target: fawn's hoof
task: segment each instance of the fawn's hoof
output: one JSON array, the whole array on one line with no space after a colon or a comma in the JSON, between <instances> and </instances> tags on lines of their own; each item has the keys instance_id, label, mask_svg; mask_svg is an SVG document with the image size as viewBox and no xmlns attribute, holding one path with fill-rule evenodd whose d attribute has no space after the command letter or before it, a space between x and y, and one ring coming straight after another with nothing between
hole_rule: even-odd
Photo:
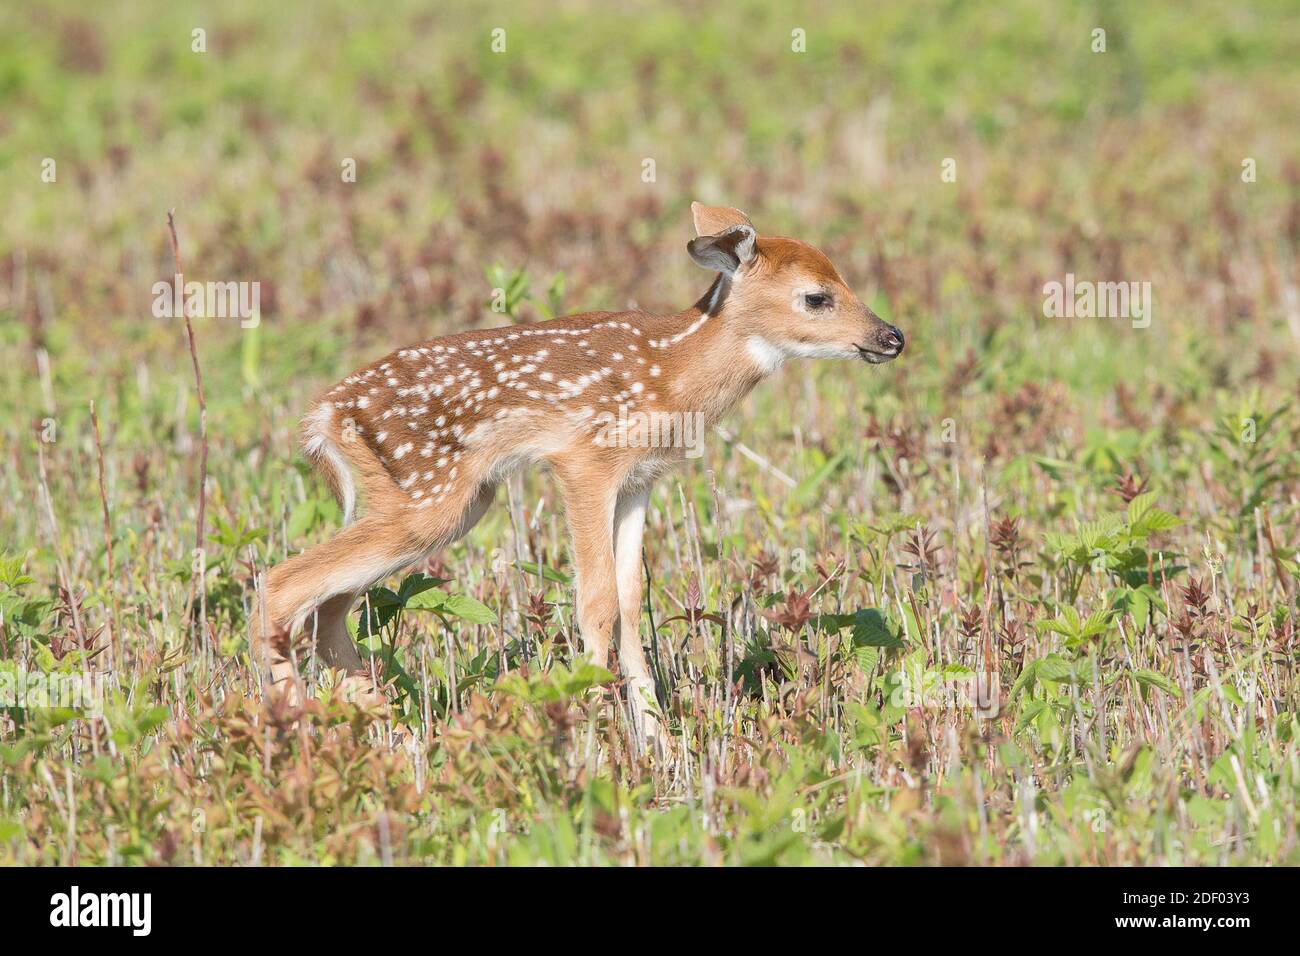
<instances>
[{"instance_id":1,"label":"fawn's hoof","mask_svg":"<svg viewBox=\"0 0 1300 956\"><path fill-rule=\"evenodd\" d=\"M300 682L289 661L281 661L272 664L270 682L267 686L265 694L267 700L278 706L299 707L302 703L302 696Z\"/></svg>"},{"instance_id":2,"label":"fawn's hoof","mask_svg":"<svg viewBox=\"0 0 1300 956\"><path fill-rule=\"evenodd\" d=\"M366 710L379 710L385 713L389 712L390 702L388 696L366 673L350 672L336 684L336 692L343 700Z\"/></svg>"},{"instance_id":3,"label":"fawn's hoof","mask_svg":"<svg viewBox=\"0 0 1300 956\"><path fill-rule=\"evenodd\" d=\"M666 756L668 744L668 736L655 712L657 706L653 679L634 679L628 682L628 696L632 730L637 742L638 750L651 753L658 757Z\"/></svg>"}]
</instances>

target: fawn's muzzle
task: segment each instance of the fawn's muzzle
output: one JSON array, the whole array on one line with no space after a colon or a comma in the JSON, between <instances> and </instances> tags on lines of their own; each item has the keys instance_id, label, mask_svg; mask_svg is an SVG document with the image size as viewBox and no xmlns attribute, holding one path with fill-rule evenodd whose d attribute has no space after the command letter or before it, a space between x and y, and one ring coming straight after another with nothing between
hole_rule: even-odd
<instances>
[{"instance_id":1,"label":"fawn's muzzle","mask_svg":"<svg viewBox=\"0 0 1300 956\"><path fill-rule=\"evenodd\" d=\"M871 364L878 364L889 361L901 354L905 345L904 333L898 328L881 321L872 331L870 345L856 344L860 357Z\"/></svg>"}]
</instances>

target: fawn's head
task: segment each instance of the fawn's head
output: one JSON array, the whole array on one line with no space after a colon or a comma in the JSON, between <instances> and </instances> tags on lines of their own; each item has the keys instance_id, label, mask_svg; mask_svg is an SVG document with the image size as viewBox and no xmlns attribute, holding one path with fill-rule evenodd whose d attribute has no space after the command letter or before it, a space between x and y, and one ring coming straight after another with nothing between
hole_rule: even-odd
<instances>
[{"instance_id":1,"label":"fawn's head","mask_svg":"<svg viewBox=\"0 0 1300 956\"><path fill-rule=\"evenodd\" d=\"M697 237L687 247L697 264L720 273L705 308L710 312L725 310L728 318L740 325L750 353L761 366L774 368L790 357L857 358L876 365L897 357L904 348L903 332L882 320L860 302L824 254L805 242L788 238L759 236L745 213L729 207L710 207L696 202L691 205Z\"/></svg>"}]
</instances>

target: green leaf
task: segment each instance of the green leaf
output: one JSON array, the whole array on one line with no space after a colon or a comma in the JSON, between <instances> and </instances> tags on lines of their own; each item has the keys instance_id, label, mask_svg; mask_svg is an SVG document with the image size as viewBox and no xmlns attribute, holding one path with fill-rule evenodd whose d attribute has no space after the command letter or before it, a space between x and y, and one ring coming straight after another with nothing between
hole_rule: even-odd
<instances>
[{"instance_id":1,"label":"green leaf","mask_svg":"<svg viewBox=\"0 0 1300 956\"><path fill-rule=\"evenodd\" d=\"M584 658L579 660L570 672L562 666L555 668L554 682L559 689L568 696L577 696L592 688L607 684L615 680L615 675L605 668L594 664Z\"/></svg>"},{"instance_id":2,"label":"green leaf","mask_svg":"<svg viewBox=\"0 0 1300 956\"><path fill-rule=\"evenodd\" d=\"M1056 682L1070 682L1074 680L1076 672L1073 663L1054 653L1046 656L1038 661L1037 677L1041 680Z\"/></svg>"},{"instance_id":3,"label":"green leaf","mask_svg":"<svg viewBox=\"0 0 1300 956\"><path fill-rule=\"evenodd\" d=\"M1081 546L1078 536L1074 534L1059 532L1046 532L1043 539L1058 556L1071 557Z\"/></svg>"},{"instance_id":4,"label":"green leaf","mask_svg":"<svg viewBox=\"0 0 1300 956\"><path fill-rule=\"evenodd\" d=\"M1013 703L1023 691L1032 693L1037 681L1037 674L1040 664L1040 660L1034 660L1025 665L1009 692L1008 700Z\"/></svg>"},{"instance_id":5,"label":"green leaf","mask_svg":"<svg viewBox=\"0 0 1300 956\"><path fill-rule=\"evenodd\" d=\"M1169 678L1155 671L1147 669L1138 669L1133 671L1132 675L1139 684L1146 687L1155 687L1175 697L1181 697L1181 692L1177 685Z\"/></svg>"},{"instance_id":6,"label":"green leaf","mask_svg":"<svg viewBox=\"0 0 1300 956\"><path fill-rule=\"evenodd\" d=\"M1089 616L1081 625L1079 635L1080 641L1091 637L1102 635L1108 632L1113 615L1112 611L1108 608L1099 608L1093 612Z\"/></svg>"},{"instance_id":7,"label":"green leaf","mask_svg":"<svg viewBox=\"0 0 1300 956\"><path fill-rule=\"evenodd\" d=\"M1149 510L1154 506L1156 496L1154 492L1145 492L1136 496L1128 503L1127 510L1128 521L1130 525L1134 524Z\"/></svg>"},{"instance_id":8,"label":"green leaf","mask_svg":"<svg viewBox=\"0 0 1300 956\"><path fill-rule=\"evenodd\" d=\"M879 662L881 651L878 647L865 646L855 649L854 656L861 671L866 674L874 673Z\"/></svg>"},{"instance_id":9,"label":"green leaf","mask_svg":"<svg viewBox=\"0 0 1300 956\"><path fill-rule=\"evenodd\" d=\"M450 579L435 578L421 572L417 572L407 576L402 582L397 593L398 601L404 606L414 606L410 603L413 598L441 585L447 583Z\"/></svg>"},{"instance_id":10,"label":"green leaf","mask_svg":"<svg viewBox=\"0 0 1300 956\"><path fill-rule=\"evenodd\" d=\"M592 688L611 682L616 678L605 668L595 665L583 658L576 662L571 671L562 664L556 664L548 671L535 672L526 677L518 672L511 672L501 676L494 684L495 689L523 700L534 702L551 702L581 695Z\"/></svg>"},{"instance_id":11,"label":"green leaf","mask_svg":"<svg viewBox=\"0 0 1300 956\"><path fill-rule=\"evenodd\" d=\"M1128 613L1140 627L1145 627L1148 621L1150 612L1150 601L1146 593L1139 589L1120 589L1112 605L1113 609L1119 613Z\"/></svg>"},{"instance_id":12,"label":"green leaf","mask_svg":"<svg viewBox=\"0 0 1300 956\"><path fill-rule=\"evenodd\" d=\"M491 624L497 621L497 615L488 607L469 596L458 594L447 595L441 606L440 611L460 618L474 624Z\"/></svg>"},{"instance_id":13,"label":"green leaf","mask_svg":"<svg viewBox=\"0 0 1300 956\"><path fill-rule=\"evenodd\" d=\"M1181 519L1170 513L1154 507L1155 493L1148 492L1137 496L1128 505L1127 517L1129 534L1135 537L1146 537L1156 532L1168 530L1181 524Z\"/></svg>"},{"instance_id":14,"label":"green leaf","mask_svg":"<svg viewBox=\"0 0 1300 956\"><path fill-rule=\"evenodd\" d=\"M572 584L572 577L558 570L537 562L516 561L515 566L527 573L563 585L567 586Z\"/></svg>"},{"instance_id":15,"label":"green leaf","mask_svg":"<svg viewBox=\"0 0 1300 956\"><path fill-rule=\"evenodd\" d=\"M357 638L373 637L384 627L389 624L401 609L403 605L397 594L385 587L377 587L371 589L360 604L360 615L357 627Z\"/></svg>"},{"instance_id":16,"label":"green leaf","mask_svg":"<svg viewBox=\"0 0 1300 956\"><path fill-rule=\"evenodd\" d=\"M395 592L388 588L382 586L371 589L366 598L372 607L382 609L399 608L403 606L403 602Z\"/></svg>"},{"instance_id":17,"label":"green leaf","mask_svg":"<svg viewBox=\"0 0 1300 956\"><path fill-rule=\"evenodd\" d=\"M1031 700L1020 708L1016 721L1015 728L1016 732L1021 732L1035 720L1048 706L1045 701Z\"/></svg>"},{"instance_id":18,"label":"green leaf","mask_svg":"<svg viewBox=\"0 0 1300 956\"><path fill-rule=\"evenodd\" d=\"M1039 455L1034 455L1032 461L1054 480L1061 480L1063 473L1074 470L1075 466L1070 462Z\"/></svg>"},{"instance_id":19,"label":"green leaf","mask_svg":"<svg viewBox=\"0 0 1300 956\"><path fill-rule=\"evenodd\" d=\"M1057 633L1072 639L1080 633L1080 620L1077 612L1073 607L1067 606L1062 614L1055 618L1036 621L1035 628L1041 632L1048 633Z\"/></svg>"},{"instance_id":20,"label":"green leaf","mask_svg":"<svg viewBox=\"0 0 1300 956\"><path fill-rule=\"evenodd\" d=\"M885 618L879 610L872 608L860 610L853 615L852 643L855 648L868 647L901 648L906 645L898 634L891 630Z\"/></svg>"},{"instance_id":21,"label":"green leaf","mask_svg":"<svg viewBox=\"0 0 1300 956\"><path fill-rule=\"evenodd\" d=\"M445 592L434 589L430 589L419 593L411 597L406 603L405 607L409 610L441 610L448 596Z\"/></svg>"}]
</instances>

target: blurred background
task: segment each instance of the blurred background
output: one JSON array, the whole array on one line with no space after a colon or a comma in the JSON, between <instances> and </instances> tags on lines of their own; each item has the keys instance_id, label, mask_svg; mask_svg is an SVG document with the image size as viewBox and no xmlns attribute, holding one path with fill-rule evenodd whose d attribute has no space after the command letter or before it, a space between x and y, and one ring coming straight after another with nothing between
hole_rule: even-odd
<instances>
[{"instance_id":1,"label":"blurred background","mask_svg":"<svg viewBox=\"0 0 1300 956\"><path fill-rule=\"evenodd\" d=\"M1149 4L1012 2L806 3L786 12L761 3L711 3L387 4L6 3L0 18L0 299L8 408L24 408L36 347L49 352L55 401L75 407L91 388L106 398L146 366L162 377L183 369L183 327L151 316L152 284L173 274L164 214L175 207L188 279L260 281L264 325L252 335L214 319L196 329L216 408L244 429L238 410L300 409L311 389L392 346L451 329L490 324L491 267L528 271L532 298L568 309L685 307L708 285L684 253L691 199L740 206L766 231L819 243L865 300L882 305L909 334L909 356L868 391L931 388L973 351L980 379L1004 392L1025 379L1060 380L1076 398L1102 398L1120 384L1139 395L1208 364L1219 383L1255 378L1296 354L1295 252L1300 236L1300 12L1290 2ZM1044 319L1042 283L1065 275L1154 282L1156 325L1143 332L1112 323ZM1257 161L1257 181L1242 184L1244 158ZM42 182L44 159L56 160L57 182ZM11 441L22 424L10 415L0 427ZM1106 53L1093 52L1095 28L1105 29ZM955 182L942 181L944 159L955 159ZM505 52L493 52L493 29L504 31ZM813 378L849 370L808 368Z\"/></svg>"},{"instance_id":2,"label":"blurred background","mask_svg":"<svg viewBox=\"0 0 1300 956\"><path fill-rule=\"evenodd\" d=\"M758 391L728 427L798 481L845 453L816 490L825 518L911 511L919 501L970 493L933 484L954 460L986 461L1025 495L1043 460L1085 459L1098 489L1117 471L1158 472L1174 488L1198 467L1179 430L1209 428L1226 411L1263 416L1295 397L1300 336L1297 266L1300 220L1300 12L1292 2L1132 4L1011 2L809 3L787 13L764 4L418 4L7 3L0 13L0 402L7 499L31 498L37 440L52 420L74 443L48 441L54 494L72 515L88 506L89 400L97 400L104 423L109 485L160 527L193 521L198 409L182 320L153 316L154 284L175 272L165 217L174 208L187 280L260 283L261 324L198 318L194 328L207 391L212 515L273 521L323 493L296 451L296 422L313 396L365 360L446 331L593 309L677 310L695 302L711 278L685 255L691 199L746 209L762 232L800 237L823 247L864 301L908 333L907 357L881 369L822 362L796 365ZM1152 283L1153 323L1043 316L1043 285L1066 277ZM36 508L5 509L0 535L23 546L41 541ZM1089 489L1073 480L1041 489L1053 514L1074 509ZM287 549L317 520L281 523ZM493 289L503 289L507 317L490 310ZM739 460L723 442L708 466ZM760 469L758 488L780 491Z\"/></svg>"}]
</instances>

